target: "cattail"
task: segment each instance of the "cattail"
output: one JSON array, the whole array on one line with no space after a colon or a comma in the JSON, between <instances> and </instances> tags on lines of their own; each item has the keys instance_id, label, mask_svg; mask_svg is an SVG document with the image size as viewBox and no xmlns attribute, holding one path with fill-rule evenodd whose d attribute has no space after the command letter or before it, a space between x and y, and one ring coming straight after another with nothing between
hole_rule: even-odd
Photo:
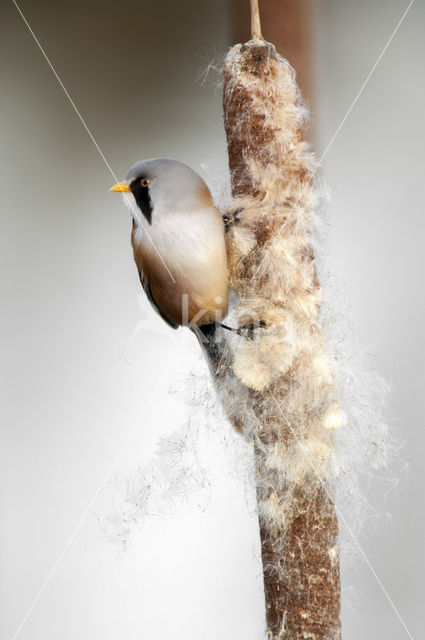
<instances>
[{"instance_id":1,"label":"cattail","mask_svg":"<svg viewBox=\"0 0 425 640\"><path fill-rule=\"evenodd\" d=\"M210 351L220 396L230 418L237 429L253 442L256 461L256 481L262 552L267 625L270 638L329 640L340 638L340 581L337 520L332 495L332 475L334 456L332 434L345 420L337 402L332 360L325 351L320 316L321 292L315 269L314 234L316 197L313 181L316 164L302 135L307 113L300 97L292 67L277 54L274 46L258 38L230 49L224 65L224 121L227 138L235 216L227 232L231 287L237 299L233 310L239 321L239 336L226 336L225 345Z\"/></svg>"}]
</instances>

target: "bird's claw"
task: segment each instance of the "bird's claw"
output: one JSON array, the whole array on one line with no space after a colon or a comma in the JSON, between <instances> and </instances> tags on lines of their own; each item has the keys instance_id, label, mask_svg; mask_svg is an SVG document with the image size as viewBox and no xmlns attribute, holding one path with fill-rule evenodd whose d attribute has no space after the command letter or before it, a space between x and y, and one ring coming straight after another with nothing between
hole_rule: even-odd
<instances>
[{"instance_id":1,"label":"bird's claw","mask_svg":"<svg viewBox=\"0 0 425 640\"><path fill-rule=\"evenodd\" d=\"M243 208L239 208L234 211L230 212L227 212L223 214L223 218L226 232L230 230L229 229L235 225L240 222L239 214L243 211Z\"/></svg>"}]
</instances>

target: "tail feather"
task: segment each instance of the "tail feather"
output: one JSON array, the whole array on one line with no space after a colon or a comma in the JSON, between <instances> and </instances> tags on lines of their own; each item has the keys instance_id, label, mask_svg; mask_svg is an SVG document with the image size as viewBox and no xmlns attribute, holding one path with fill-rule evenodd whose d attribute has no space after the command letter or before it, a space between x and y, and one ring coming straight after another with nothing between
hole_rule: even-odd
<instances>
[{"instance_id":1,"label":"tail feather","mask_svg":"<svg viewBox=\"0 0 425 640\"><path fill-rule=\"evenodd\" d=\"M217 331L221 325L214 323L204 325L195 327L193 331L197 337L209 365L211 372L214 376L220 375L220 370L222 369L225 355L225 342L218 339Z\"/></svg>"}]
</instances>

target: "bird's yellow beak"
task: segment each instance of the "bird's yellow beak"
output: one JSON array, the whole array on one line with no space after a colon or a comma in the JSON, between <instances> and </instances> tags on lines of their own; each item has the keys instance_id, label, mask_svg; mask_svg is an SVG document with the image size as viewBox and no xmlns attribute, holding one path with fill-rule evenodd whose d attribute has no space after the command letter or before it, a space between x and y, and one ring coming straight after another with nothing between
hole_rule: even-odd
<instances>
[{"instance_id":1,"label":"bird's yellow beak","mask_svg":"<svg viewBox=\"0 0 425 640\"><path fill-rule=\"evenodd\" d=\"M131 190L129 186L129 185L124 182L119 182L112 186L110 189L111 192L130 192Z\"/></svg>"}]
</instances>

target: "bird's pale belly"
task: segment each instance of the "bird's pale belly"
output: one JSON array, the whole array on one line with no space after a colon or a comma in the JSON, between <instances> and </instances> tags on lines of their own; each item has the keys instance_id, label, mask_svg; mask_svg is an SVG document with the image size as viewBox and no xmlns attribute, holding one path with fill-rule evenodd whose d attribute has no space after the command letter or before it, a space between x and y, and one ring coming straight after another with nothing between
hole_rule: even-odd
<instances>
[{"instance_id":1,"label":"bird's pale belly","mask_svg":"<svg viewBox=\"0 0 425 640\"><path fill-rule=\"evenodd\" d=\"M209 278L209 287L201 291L198 286L201 282L198 278L196 282L177 276L176 282L169 285L165 294L164 287L151 285L152 295L158 305L167 317L177 324L187 326L208 324L214 322L220 322L227 313L227 281L217 279L213 283Z\"/></svg>"},{"instance_id":2,"label":"bird's pale belly","mask_svg":"<svg viewBox=\"0 0 425 640\"><path fill-rule=\"evenodd\" d=\"M145 242L139 244L133 236L133 248L136 265L148 281L153 300L164 315L175 324L192 326L220 322L227 313L228 281L226 250L223 235L218 235L214 242L189 247L185 253L176 250L171 252L170 247L164 248L158 237L156 242L157 252L152 246ZM168 258L166 262L162 259L163 254Z\"/></svg>"}]
</instances>

